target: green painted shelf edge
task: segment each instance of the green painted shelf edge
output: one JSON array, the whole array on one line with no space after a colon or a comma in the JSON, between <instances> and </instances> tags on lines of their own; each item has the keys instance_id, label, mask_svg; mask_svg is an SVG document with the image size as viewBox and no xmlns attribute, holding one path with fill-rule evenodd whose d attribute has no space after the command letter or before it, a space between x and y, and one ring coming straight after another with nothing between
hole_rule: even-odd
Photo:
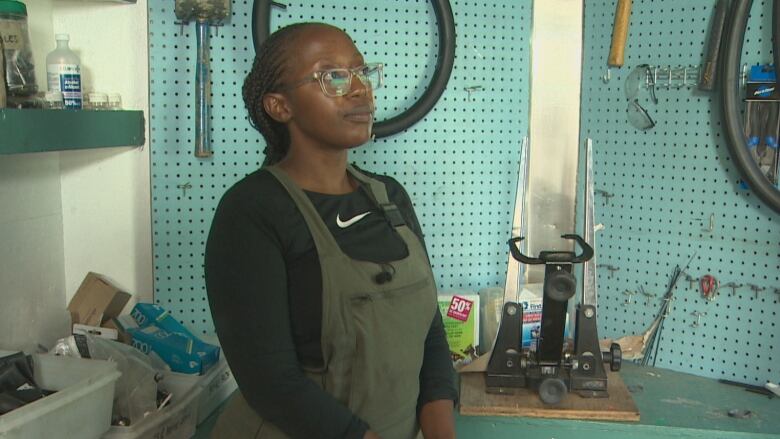
<instances>
[{"instance_id":1,"label":"green painted shelf edge","mask_svg":"<svg viewBox=\"0 0 780 439\"><path fill-rule=\"evenodd\" d=\"M0 109L0 154L11 154L69 150L124 146L142 146L145 142L145 123L143 111L44 110L38 109Z\"/></svg>"}]
</instances>

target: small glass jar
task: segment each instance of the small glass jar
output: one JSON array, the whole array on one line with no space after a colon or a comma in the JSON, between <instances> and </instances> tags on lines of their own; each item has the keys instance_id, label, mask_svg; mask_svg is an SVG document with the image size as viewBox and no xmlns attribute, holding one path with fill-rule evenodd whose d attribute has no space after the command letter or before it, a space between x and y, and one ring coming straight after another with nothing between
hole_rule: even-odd
<instances>
[{"instance_id":1,"label":"small glass jar","mask_svg":"<svg viewBox=\"0 0 780 439\"><path fill-rule=\"evenodd\" d=\"M121 110L122 108L122 102L121 95L118 93L109 93L108 96L108 109L111 110Z\"/></svg>"},{"instance_id":2,"label":"small glass jar","mask_svg":"<svg viewBox=\"0 0 780 439\"><path fill-rule=\"evenodd\" d=\"M29 97L34 95L38 90L35 78L34 63L28 28L27 11L25 4L17 0L0 0L0 35L3 40L5 71L5 77L8 97Z\"/></svg>"},{"instance_id":3,"label":"small glass jar","mask_svg":"<svg viewBox=\"0 0 780 439\"><path fill-rule=\"evenodd\" d=\"M64 109L64 103L63 96L62 92L58 91L49 91L45 93L43 101L43 109Z\"/></svg>"},{"instance_id":4,"label":"small glass jar","mask_svg":"<svg viewBox=\"0 0 780 439\"><path fill-rule=\"evenodd\" d=\"M90 92L87 96L88 101L88 105L87 109L92 110L109 110L108 97L106 93L96 92Z\"/></svg>"}]
</instances>

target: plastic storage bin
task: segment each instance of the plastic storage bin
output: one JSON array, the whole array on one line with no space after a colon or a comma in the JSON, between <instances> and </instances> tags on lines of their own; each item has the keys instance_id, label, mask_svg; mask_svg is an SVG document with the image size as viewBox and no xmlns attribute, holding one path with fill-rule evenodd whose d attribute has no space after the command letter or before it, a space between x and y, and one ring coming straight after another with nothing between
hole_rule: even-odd
<instances>
[{"instance_id":1,"label":"plastic storage bin","mask_svg":"<svg viewBox=\"0 0 780 439\"><path fill-rule=\"evenodd\" d=\"M58 392L0 416L0 438L5 439L73 438L86 439L96 439L109 429L110 425L115 382L120 375L114 363L100 360L91 360L57 356L45 354L33 354L34 367L33 372L35 380L44 389Z\"/></svg>"},{"instance_id":2,"label":"plastic storage bin","mask_svg":"<svg viewBox=\"0 0 780 439\"><path fill-rule=\"evenodd\" d=\"M136 423L127 427L111 426L103 436L104 439L189 439L196 433L199 399L202 389L198 384L201 376L180 374L169 372L164 374L164 379L159 383L159 387L172 393L172 401L158 411L151 413Z\"/></svg>"},{"instance_id":3,"label":"plastic storage bin","mask_svg":"<svg viewBox=\"0 0 780 439\"><path fill-rule=\"evenodd\" d=\"M215 411L237 388L237 384L233 375L223 355L215 366L211 368L207 374L203 376L199 384L202 389L199 400L198 406L198 417L197 424L199 425Z\"/></svg>"}]
</instances>

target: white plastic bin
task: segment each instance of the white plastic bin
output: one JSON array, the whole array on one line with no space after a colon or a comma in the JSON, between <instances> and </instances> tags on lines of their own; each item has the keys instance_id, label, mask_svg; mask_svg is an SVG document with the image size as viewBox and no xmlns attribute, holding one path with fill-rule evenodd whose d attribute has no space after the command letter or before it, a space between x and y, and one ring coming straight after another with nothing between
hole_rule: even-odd
<instances>
[{"instance_id":1,"label":"white plastic bin","mask_svg":"<svg viewBox=\"0 0 780 439\"><path fill-rule=\"evenodd\" d=\"M202 388L199 403L197 424L199 425L215 411L237 388L237 383L223 355L217 364L208 371L199 384Z\"/></svg>"},{"instance_id":2,"label":"white plastic bin","mask_svg":"<svg viewBox=\"0 0 780 439\"><path fill-rule=\"evenodd\" d=\"M111 426L103 436L104 439L189 439L195 434L197 422L199 398L202 390L198 383L202 376L194 375L189 375L167 372L159 383L159 387L172 393L172 398L170 403L161 409L148 415L134 424L126 427Z\"/></svg>"},{"instance_id":3,"label":"white plastic bin","mask_svg":"<svg viewBox=\"0 0 780 439\"><path fill-rule=\"evenodd\" d=\"M32 354L34 366L33 375L38 385L43 389L57 391L55 393L0 416L0 439L74 438L85 439L98 439L110 427L112 407L116 380L120 375L115 363L106 361L63 357L45 354Z\"/></svg>"}]
</instances>

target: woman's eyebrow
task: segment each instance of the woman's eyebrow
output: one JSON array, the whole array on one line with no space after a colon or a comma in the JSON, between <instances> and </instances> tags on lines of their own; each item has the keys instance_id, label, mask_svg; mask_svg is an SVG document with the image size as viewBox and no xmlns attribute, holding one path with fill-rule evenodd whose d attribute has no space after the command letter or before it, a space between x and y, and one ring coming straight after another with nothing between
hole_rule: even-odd
<instances>
[{"instance_id":1,"label":"woman's eyebrow","mask_svg":"<svg viewBox=\"0 0 780 439\"><path fill-rule=\"evenodd\" d=\"M325 61L325 60L317 62L315 65L316 68L321 69L343 68L356 67L360 66L364 64L364 60L361 58L356 58L351 62L346 65L334 63L330 61Z\"/></svg>"}]
</instances>

